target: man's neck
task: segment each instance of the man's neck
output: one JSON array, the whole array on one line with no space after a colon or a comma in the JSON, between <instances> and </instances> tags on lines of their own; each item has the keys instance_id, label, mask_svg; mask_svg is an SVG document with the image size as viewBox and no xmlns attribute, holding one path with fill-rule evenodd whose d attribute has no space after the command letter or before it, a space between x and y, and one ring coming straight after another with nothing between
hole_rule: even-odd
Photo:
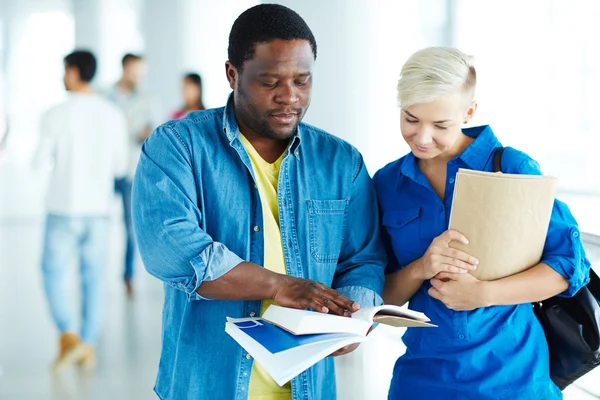
<instances>
[{"instance_id":1,"label":"man's neck","mask_svg":"<svg viewBox=\"0 0 600 400\"><path fill-rule=\"evenodd\" d=\"M289 140L277 140L256 134L253 132L246 132L245 130L240 132L251 144L264 161L269 163L273 163L278 160L289 145Z\"/></svg>"},{"instance_id":2,"label":"man's neck","mask_svg":"<svg viewBox=\"0 0 600 400\"><path fill-rule=\"evenodd\" d=\"M86 83L83 83L69 90L70 93L79 94L89 94L93 93L93 90L90 84Z\"/></svg>"},{"instance_id":3,"label":"man's neck","mask_svg":"<svg viewBox=\"0 0 600 400\"><path fill-rule=\"evenodd\" d=\"M132 93L135 89L135 84L131 84L133 83L127 81L122 78L117 84L118 89L121 93L128 94Z\"/></svg>"}]
</instances>

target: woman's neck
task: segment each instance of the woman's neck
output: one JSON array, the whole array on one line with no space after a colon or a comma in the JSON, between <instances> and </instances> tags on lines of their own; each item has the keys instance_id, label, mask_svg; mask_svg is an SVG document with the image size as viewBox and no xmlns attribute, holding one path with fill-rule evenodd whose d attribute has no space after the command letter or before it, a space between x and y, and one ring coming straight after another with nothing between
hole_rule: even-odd
<instances>
[{"instance_id":1,"label":"woman's neck","mask_svg":"<svg viewBox=\"0 0 600 400\"><path fill-rule=\"evenodd\" d=\"M448 150L443 153L432 159L419 159L419 165L421 169L432 170L439 168L443 166L445 167L447 163L463 152L474 140L474 139L468 136L463 133L455 143L453 147L449 148Z\"/></svg>"}]
</instances>

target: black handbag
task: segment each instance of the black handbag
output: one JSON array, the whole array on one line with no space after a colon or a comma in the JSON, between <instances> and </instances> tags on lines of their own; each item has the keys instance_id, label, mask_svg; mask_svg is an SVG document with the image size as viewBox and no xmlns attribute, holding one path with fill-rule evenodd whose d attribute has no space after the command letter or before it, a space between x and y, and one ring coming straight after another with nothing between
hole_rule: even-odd
<instances>
[{"instance_id":1,"label":"black handbag","mask_svg":"<svg viewBox=\"0 0 600 400\"><path fill-rule=\"evenodd\" d=\"M590 282L582 288L571 298L565 298L556 296L538 303L533 303L533 309L544 330L548 344L550 357L550 376L554 383L562 390L579 378L600 365L600 279L593 270L590 270ZM501 147L495 150L493 157L493 172L502 172L501 158L505 148Z\"/></svg>"}]
</instances>

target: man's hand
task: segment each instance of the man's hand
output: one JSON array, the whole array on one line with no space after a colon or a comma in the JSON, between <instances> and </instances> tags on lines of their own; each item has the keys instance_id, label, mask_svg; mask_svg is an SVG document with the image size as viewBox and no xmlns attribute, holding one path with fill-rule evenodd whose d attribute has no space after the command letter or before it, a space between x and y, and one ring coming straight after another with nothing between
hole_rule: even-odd
<instances>
[{"instance_id":1,"label":"man's hand","mask_svg":"<svg viewBox=\"0 0 600 400\"><path fill-rule=\"evenodd\" d=\"M458 311L473 310L479 308L485 307L489 305L485 298L485 282L481 281L469 274L460 274L443 272L436 275L431 281L432 286L428 292L430 296L441 301L450 309Z\"/></svg>"},{"instance_id":2,"label":"man's hand","mask_svg":"<svg viewBox=\"0 0 600 400\"><path fill-rule=\"evenodd\" d=\"M345 316L349 316L354 312L360 309L359 305L335 290L315 281L279 274L249 262L243 262L222 276L212 281L205 281L197 288L197 293L205 298L229 300L258 300L271 299L281 306L299 309L310 308L319 312Z\"/></svg>"},{"instance_id":3,"label":"man's hand","mask_svg":"<svg viewBox=\"0 0 600 400\"><path fill-rule=\"evenodd\" d=\"M280 306L300 309L309 308L319 312L333 314L343 316L349 316L354 312L360 309L359 305L341 294L335 290L315 281L287 276L283 276L279 281L271 298Z\"/></svg>"},{"instance_id":4,"label":"man's hand","mask_svg":"<svg viewBox=\"0 0 600 400\"><path fill-rule=\"evenodd\" d=\"M337 351L331 354L331 356L336 357L347 354L351 353L359 347L360 343L356 343L344 347Z\"/></svg>"}]
</instances>

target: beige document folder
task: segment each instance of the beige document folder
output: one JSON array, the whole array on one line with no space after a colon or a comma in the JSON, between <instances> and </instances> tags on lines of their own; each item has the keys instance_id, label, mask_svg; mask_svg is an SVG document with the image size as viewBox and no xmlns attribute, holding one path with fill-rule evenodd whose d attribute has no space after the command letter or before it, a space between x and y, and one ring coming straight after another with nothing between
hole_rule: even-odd
<instances>
[{"instance_id":1,"label":"beige document folder","mask_svg":"<svg viewBox=\"0 0 600 400\"><path fill-rule=\"evenodd\" d=\"M466 245L456 242L451 242L450 246L461 250L479 259L478 268L471 273L480 280L495 280L521 272L539 263L542 254L554 201L557 183L555 178L543 176L504 174L484 172L460 169L456 177L453 202L450 219L450 227L466 236L470 243Z\"/></svg>"}]
</instances>

